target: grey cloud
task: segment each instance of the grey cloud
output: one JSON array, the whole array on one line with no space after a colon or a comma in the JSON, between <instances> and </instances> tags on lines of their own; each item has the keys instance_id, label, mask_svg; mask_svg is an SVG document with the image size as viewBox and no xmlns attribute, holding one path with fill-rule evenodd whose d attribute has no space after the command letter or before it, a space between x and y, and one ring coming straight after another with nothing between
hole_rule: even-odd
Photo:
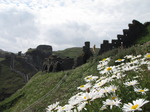
<instances>
[{"instance_id":1,"label":"grey cloud","mask_svg":"<svg viewBox=\"0 0 150 112\"><path fill-rule=\"evenodd\" d=\"M75 4L79 10L81 7L85 12L84 18L82 18L82 15L77 15L82 19L77 20L73 18L69 19L63 18L64 14L62 12L62 19L65 19L61 24L61 19L59 23L41 24L40 23L36 24L34 20L36 19L34 13L26 11L26 9L18 10L14 8L2 10L0 10L0 48L3 49L9 47L8 50L16 51L22 47L23 49L27 49L30 47L35 47L39 44L45 44L53 45L54 49L58 50L63 49L67 46L83 46L85 41L90 41L91 45L96 44L98 48L100 43L105 39L109 39L109 40L117 38L117 34L122 34L122 30L128 28L128 23L132 22L133 19L136 19L143 23L149 21L150 13L149 14L150 8L149 6L150 2L149 0L140 1L142 0L95 0L89 4L83 4L88 2L86 0L80 3L80 0L67 5L69 6ZM48 20L51 21L51 17L48 17ZM35 7L36 3L33 3L33 7ZM65 10L68 7L63 6ZM38 22L44 21L43 19ZM51 2L55 4L55 1ZM37 4L38 6L42 4ZM39 14L37 17L41 16ZM66 4L68 1L66 0Z\"/></svg>"},{"instance_id":2,"label":"grey cloud","mask_svg":"<svg viewBox=\"0 0 150 112\"><path fill-rule=\"evenodd\" d=\"M99 1L97 0L95 7L98 7L96 8L92 8L99 14L106 15L106 17L110 17L108 18L110 19L106 18L107 21L118 22L116 21L120 22L119 21L125 22L129 21L128 22L132 20L133 19L138 19L143 21L143 22L149 19L150 18L145 19L147 18L142 18L143 16L141 15L145 14L149 14L150 16L149 10L150 12L150 6L149 8L150 1L148 0L143 0L145 1L139 0L112 0L111 2L107 2L111 0L102 1Z\"/></svg>"},{"instance_id":3,"label":"grey cloud","mask_svg":"<svg viewBox=\"0 0 150 112\"><path fill-rule=\"evenodd\" d=\"M112 13L116 13L116 17L117 19L117 14L122 16L120 16L120 20L122 17L122 20L141 19L141 20L146 18L140 18L140 16L144 14L149 13L150 10L149 3L150 5L150 1L148 0L143 1L139 0L125 0L123 1L119 4L113 7L108 7L109 12Z\"/></svg>"},{"instance_id":4,"label":"grey cloud","mask_svg":"<svg viewBox=\"0 0 150 112\"><path fill-rule=\"evenodd\" d=\"M34 21L35 18L34 17L32 14L24 10L18 10L14 8L13 8L5 10L1 11L0 10L0 41L2 44L1 43L0 48L5 49L10 49L10 48L4 48L4 43L5 44L10 44L11 42L11 47L12 49L10 50L14 51L14 49L18 49L16 48L13 49L13 46L24 46L18 44L22 44L24 40L29 39L33 39L37 37L39 32L37 27ZM7 40L2 43L2 39L1 38ZM22 42L17 42L20 40ZM5 45L6 46L8 45Z\"/></svg>"},{"instance_id":5,"label":"grey cloud","mask_svg":"<svg viewBox=\"0 0 150 112\"><path fill-rule=\"evenodd\" d=\"M86 24L79 23L73 22L65 24L64 24L51 27L45 34L45 35L47 38L47 40L51 42L59 45L59 47L64 47L62 46L67 44L69 45L76 46L80 47L83 46L85 41L91 41L93 43L98 43L98 42L100 39L93 30L91 30L90 26ZM96 38L97 38L97 40L93 39Z\"/></svg>"}]
</instances>

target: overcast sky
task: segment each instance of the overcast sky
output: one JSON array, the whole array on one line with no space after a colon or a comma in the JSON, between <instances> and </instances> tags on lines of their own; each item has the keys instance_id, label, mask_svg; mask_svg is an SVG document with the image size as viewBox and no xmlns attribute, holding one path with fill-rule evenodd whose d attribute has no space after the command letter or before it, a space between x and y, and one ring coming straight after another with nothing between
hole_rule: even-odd
<instances>
[{"instance_id":1,"label":"overcast sky","mask_svg":"<svg viewBox=\"0 0 150 112\"><path fill-rule=\"evenodd\" d=\"M94 44L99 48L101 43L105 39L109 40L117 38L117 34L122 34L122 30L128 28L128 24L132 22L133 18L143 23L150 20L150 0L0 0L0 49L7 51L17 52L19 51L26 52L28 48L35 48L39 45L44 44L53 46L53 50L60 50L71 47L82 47L85 41L90 41L92 47Z\"/></svg>"}]
</instances>

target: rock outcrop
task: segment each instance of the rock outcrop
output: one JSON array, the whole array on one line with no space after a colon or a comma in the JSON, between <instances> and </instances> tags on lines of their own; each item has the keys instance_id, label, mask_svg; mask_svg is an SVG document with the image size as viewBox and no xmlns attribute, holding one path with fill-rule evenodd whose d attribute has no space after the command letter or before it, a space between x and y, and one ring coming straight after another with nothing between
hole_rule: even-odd
<instances>
[{"instance_id":1,"label":"rock outcrop","mask_svg":"<svg viewBox=\"0 0 150 112\"><path fill-rule=\"evenodd\" d=\"M39 45L39 47L38 45L36 49L32 49L30 48L26 53L26 57L28 62L33 64L38 70L41 70L42 68L43 63L45 58L50 57L48 56L52 55L52 47L48 45Z\"/></svg>"}]
</instances>

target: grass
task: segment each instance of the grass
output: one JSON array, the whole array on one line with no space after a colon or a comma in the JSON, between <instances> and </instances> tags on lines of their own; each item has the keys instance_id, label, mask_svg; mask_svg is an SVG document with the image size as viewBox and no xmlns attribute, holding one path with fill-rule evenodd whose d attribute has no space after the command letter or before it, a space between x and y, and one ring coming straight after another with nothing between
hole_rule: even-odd
<instances>
[{"instance_id":1,"label":"grass","mask_svg":"<svg viewBox=\"0 0 150 112\"><path fill-rule=\"evenodd\" d=\"M0 101L1 101L8 97L14 93L19 89L23 87L25 84L25 82L24 77L19 74L18 74L14 72L10 69L11 60L6 58L6 60L4 57L4 59L0 61ZM29 67L29 65L25 63L23 59L17 58L14 61L14 65L16 70L21 72L25 74L28 74L29 78L34 74L35 74L35 71L31 68L33 67Z\"/></svg>"},{"instance_id":2,"label":"grass","mask_svg":"<svg viewBox=\"0 0 150 112\"><path fill-rule=\"evenodd\" d=\"M40 72L33 77L26 86L11 97L11 98L14 97L14 99L22 93L26 93L25 94L21 99L20 97L20 101L17 101L15 105L11 108L5 111L12 112L10 111L18 112L24 109L29 105L33 104L33 103L43 96L53 88L59 81L63 76L64 74L68 73L68 77L65 79L63 83L57 91L54 91L58 94L53 93L53 94L46 97L41 101L37 104L32 106L31 110L33 111L33 110L37 112L41 112L45 110L45 106L46 106L52 102L53 102L56 100L62 100L62 103L66 103L68 96L69 98L76 90L76 85L81 85L79 84L83 83L82 77L88 75L90 70L92 74L93 69L91 66L94 66L91 64L85 64L84 66L80 67L75 70L73 70L65 72L51 73L47 73L43 75L41 75L41 72ZM13 101L9 99L8 99L6 100L0 104L1 106L7 104L7 103ZM70 93L67 95L65 95L65 93ZM87 69L90 67L92 68L91 69ZM59 99L58 96L61 96ZM30 111L30 110L31 109L27 110ZM95 66L94 68L96 69ZM66 100L64 100L65 98ZM96 64L95 65L96 67ZM74 80L75 79L77 80ZM48 99L50 100L47 100Z\"/></svg>"},{"instance_id":3,"label":"grass","mask_svg":"<svg viewBox=\"0 0 150 112\"><path fill-rule=\"evenodd\" d=\"M53 50L53 54L63 58L67 57L74 58L75 58L81 54L82 54L82 48L80 47L76 47L72 48L69 48L64 50L54 51Z\"/></svg>"},{"instance_id":4,"label":"grass","mask_svg":"<svg viewBox=\"0 0 150 112\"><path fill-rule=\"evenodd\" d=\"M1 64L0 65L0 95L1 93L0 99L2 100L7 96L9 96L15 92L25 84L23 78L19 75L11 71L8 66Z\"/></svg>"},{"instance_id":5,"label":"grass","mask_svg":"<svg viewBox=\"0 0 150 112\"><path fill-rule=\"evenodd\" d=\"M68 48L64 50L54 51L53 50L53 54L58 56L62 58L68 57L73 58L75 58L82 54L83 52L81 47L75 47L71 48ZM97 48L96 48L96 49L97 54L99 49Z\"/></svg>"},{"instance_id":6,"label":"grass","mask_svg":"<svg viewBox=\"0 0 150 112\"><path fill-rule=\"evenodd\" d=\"M3 112L22 112L25 108L27 112L45 112L45 108L49 105L56 102L56 101L60 101L61 104L66 104L69 98L77 93L76 88L81 85L85 83L83 79L84 77L92 74L95 75L99 75L99 73L97 70L98 61L106 57L110 57L111 56L113 60L109 63L113 64L115 59L126 55L127 54L131 54L135 55L140 54L144 54L149 51L150 44L146 43L147 44L134 46L133 47L126 49L115 49L111 51L109 51L100 56L91 58L88 63L85 64L75 69L63 72L49 73L44 73L40 72L33 76L31 80L21 89L19 90L9 98L4 101L0 103L0 110L3 110ZM61 85L54 92L50 92L58 83L66 73L68 75L67 76ZM149 72L145 73L143 73L143 85L147 85L146 87L150 89L147 84L149 84L148 75ZM150 99L150 96L148 96L148 99ZM45 94L50 93L47 95ZM29 107L30 105L30 108L26 108Z\"/></svg>"}]
</instances>

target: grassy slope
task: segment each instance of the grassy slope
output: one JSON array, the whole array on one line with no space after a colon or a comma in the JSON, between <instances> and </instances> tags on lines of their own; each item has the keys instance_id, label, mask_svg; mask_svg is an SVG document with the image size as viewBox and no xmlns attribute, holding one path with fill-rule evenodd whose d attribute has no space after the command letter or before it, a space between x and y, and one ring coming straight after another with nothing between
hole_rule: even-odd
<instances>
[{"instance_id":1,"label":"grassy slope","mask_svg":"<svg viewBox=\"0 0 150 112\"><path fill-rule=\"evenodd\" d=\"M4 98L9 96L9 95L14 93L15 92L25 84L23 78L19 75L11 71L10 70L8 66L1 64L0 65L1 68L0 73L0 92L3 92L1 93L0 94L1 94L0 99L4 99Z\"/></svg>"},{"instance_id":2,"label":"grassy slope","mask_svg":"<svg viewBox=\"0 0 150 112\"><path fill-rule=\"evenodd\" d=\"M74 58L80 55L81 53L82 55L82 48L80 47L75 47L71 48L68 48L64 50L54 51L53 50L53 54L58 55L58 56L63 58L67 57Z\"/></svg>"},{"instance_id":3,"label":"grassy slope","mask_svg":"<svg viewBox=\"0 0 150 112\"><path fill-rule=\"evenodd\" d=\"M82 54L82 48L80 47L75 47L71 48L68 48L64 50L57 51L53 51L53 54L58 55L60 57L65 58L66 57L75 58ZM97 47L96 51L97 53L99 49Z\"/></svg>"},{"instance_id":4,"label":"grassy slope","mask_svg":"<svg viewBox=\"0 0 150 112\"><path fill-rule=\"evenodd\" d=\"M67 100L63 100L71 96L75 91L76 90L76 86L78 86L83 83L83 77L90 74L90 70L92 74L93 72L93 71L97 72L96 70L96 63L89 63L91 64L86 64L81 67L80 67L75 70L67 71L63 73L63 72L54 73L50 73L42 75L41 74L40 72L33 77L26 86L17 92L11 97L0 104L1 105L9 105L9 103L11 103L14 105L8 112L14 111L15 112L23 111L21 110L23 109L34 102L38 99L40 98L53 88L61 79L66 72L68 72L68 76L57 91L54 91L58 94L53 93L52 95L49 95L46 97L41 101L37 104L32 107L35 108L31 111L42 112L42 110L44 110L47 105L58 100L62 100L62 102L65 102ZM16 102L11 102L14 100L19 96L22 94L23 96ZM91 67L94 66L95 66L95 67ZM60 96L59 98L57 97ZM93 70L94 68L95 70ZM89 68L91 69L88 69ZM66 94L67 93L69 94Z\"/></svg>"},{"instance_id":5,"label":"grassy slope","mask_svg":"<svg viewBox=\"0 0 150 112\"><path fill-rule=\"evenodd\" d=\"M21 75L11 71L10 68L10 60L8 59L3 58L2 60L0 57L0 101L3 100L8 97L14 93L19 89L23 87L25 84L24 78ZM26 74L29 74L29 79L31 76L32 75L36 73L31 67L29 67L26 63L25 65L24 61L19 60L15 59L14 63L15 62L14 66L15 64L15 69L18 71L20 71Z\"/></svg>"},{"instance_id":6,"label":"grassy slope","mask_svg":"<svg viewBox=\"0 0 150 112\"><path fill-rule=\"evenodd\" d=\"M40 72L35 75L29 82L26 86L18 91L13 95L9 98L3 102L0 103L0 109L6 108L4 112L22 112L26 107L31 106L31 107L26 109L26 112L44 112L46 107L50 104L59 101L64 104L68 101L66 100L72 96L72 95L76 93L76 87L81 86L79 85L84 84L83 78L88 75L95 74L93 75L98 75L98 71L96 69L97 63L98 65L98 60L100 60L104 58L105 57L113 56L114 60L128 54L144 54L148 52L150 52L148 48L150 48L150 43L140 46L135 46L128 49L125 49L121 50L115 49L104 54L100 56L90 60L89 62L73 70L63 72L51 73L44 73ZM67 72L68 76L67 77L62 83L59 88L47 95L45 95L55 87L55 86ZM148 76L149 72L148 70L147 73L143 73L143 82L146 86L145 87L150 89L149 85L150 83L148 79L149 75ZM148 94L148 98L150 101L150 94ZM113 64L113 61L110 63Z\"/></svg>"}]
</instances>

